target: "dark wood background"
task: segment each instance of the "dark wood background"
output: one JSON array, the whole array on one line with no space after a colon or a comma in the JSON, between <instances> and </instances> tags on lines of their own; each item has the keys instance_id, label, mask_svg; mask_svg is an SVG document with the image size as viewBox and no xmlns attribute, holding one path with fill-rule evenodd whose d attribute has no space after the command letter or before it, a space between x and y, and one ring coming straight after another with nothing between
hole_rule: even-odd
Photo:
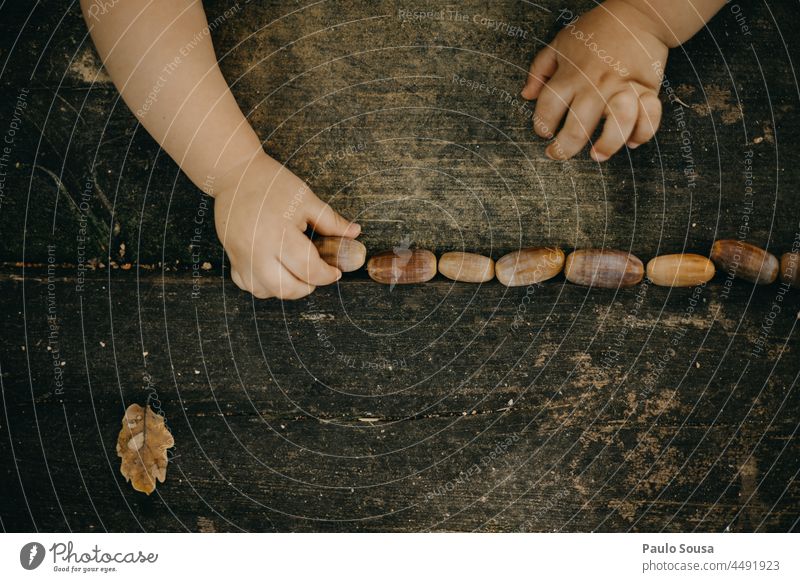
<instances>
[{"instance_id":1,"label":"dark wood background","mask_svg":"<svg viewBox=\"0 0 800 582\"><path fill-rule=\"evenodd\" d=\"M786 531L798 528L798 319L800 292L736 282L727 292L723 274L699 292L642 286L614 293L571 286L560 277L537 289L454 284L439 277L427 285L386 289L359 272L298 302L254 301L229 282L208 203L137 124L99 64L76 3L16 1L0 7L0 129L8 149L0 198L2 331L0 445L2 459L0 524L5 531L404 531L437 530L536 531ZM642 258L684 250L707 253L714 239L740 236L780 254L800 237L797 62L796 3L749 2L725 7L703 32L671 54L666 78L678 101L668 102L658 140L599 166L584 153L568 163L551 162L530 127L530 109L514 101L534 52L558 30L559 2L458 2L460 18L408 18L401 11L454 9L447 2L206 2L221 67L269 152L309 182L318 195L364 226L363 241L374 252L406 240L437 252L465 248L498 257L523 245L627 248ZM177 442L166 480L150 498L133 491L121 476L114 448L124 408L155 395ZM193 269L190 245L197 219L201 224L200 260L205 268ZM520 28L511 36L481 23L486 17ZM81 259L89 266L84 287L75 285ZM569 3L576 14L592 3Z\"/></svg>"}]
</instances>

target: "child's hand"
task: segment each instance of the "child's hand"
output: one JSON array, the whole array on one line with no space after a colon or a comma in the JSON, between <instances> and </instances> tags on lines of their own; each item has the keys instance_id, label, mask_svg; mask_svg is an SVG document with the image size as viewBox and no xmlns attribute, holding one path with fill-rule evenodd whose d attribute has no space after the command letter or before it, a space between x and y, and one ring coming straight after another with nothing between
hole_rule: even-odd
<instances>
[{"instance_id":1,"label":"child's hand","mask_svg":"<svg viewBox=\"0 0 800 582\"><path fill-rule=\"evenodd\" d=\"M321 259L316 248L304 232L309 225L322 235L357 237L361 227L343 218L313 194L305 183L275 160L263 153L243 168L224 176L216 185L215 218L217 233L230 258L232 278L236 285L259 298L277 297L284 299L298 299L311 293L319 285L331 284L341 277L341 272Z\"/></svg>"},{"instance_id":2,"label":"child's hand","mask_svg":"<svg viewBox=\"0 0 800 582\"><path fill-rule=\"evenodd\" d=\"M537 101L534 117L534 128L539 137L552 138L565 114L570 109L562 128L545 152L552 159L567 159L578 153L591 137L601 118L606 118L602 133L591 149L591 157L597 161L605 161L625 144L632 149L650 140L658 128L662 111L658 93L668 52L661 24L624 0L608 0L575 20L569 10L562 10L561 19L566 25L551 43L537 54L533 61L522 96Z\"/></svg>"}]
</instances>

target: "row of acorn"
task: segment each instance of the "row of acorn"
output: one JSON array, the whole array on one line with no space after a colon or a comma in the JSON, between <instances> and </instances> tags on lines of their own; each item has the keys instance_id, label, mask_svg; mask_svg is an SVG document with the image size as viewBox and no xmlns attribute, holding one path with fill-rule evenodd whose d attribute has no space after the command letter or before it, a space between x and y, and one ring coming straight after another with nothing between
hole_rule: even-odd
<instances>
[{"instance_id":1,"label":"row of acorn","mask_svg":"<svg viewBox=\"0 0 800 582\"><path fill-rule=\"evenodd\" d=\"M651 259L645 267L640 259L628 252L608 249L579 249L566 256L559 247L525 248L505 255L496 261L484 255L465 252L446 252L438 260L430 250L397 248L379 253L370 258L367 265L369 276L379 283L395 285L428 282L438 272L452 280L473 283L485 283L496 277L502 284L511 287L537 284L552 278L563 270L567 280L574 284L612 289L637 285L646 276L655 285L674 287L690 287L706 283L714 277L716 268L756 284L770 284L780 277L784 284L800 289L800 252L786 252L779 260L766 250L738 240L719 240L713 244L710 258L690 253L662 255ZM340 237L319 237L314 242L322 259L344 272L350 272L361 268L366 260L367 248L358 240Z\"/></svg>"}]
</instances>

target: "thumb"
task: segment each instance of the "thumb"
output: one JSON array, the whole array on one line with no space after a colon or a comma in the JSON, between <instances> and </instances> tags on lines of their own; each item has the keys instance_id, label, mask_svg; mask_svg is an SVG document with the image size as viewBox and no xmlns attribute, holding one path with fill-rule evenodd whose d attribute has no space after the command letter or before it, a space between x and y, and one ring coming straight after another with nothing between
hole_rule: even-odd
<instances>
[{"instance_id":1,"label":"thumb","mask_svg":"<svg viewBox=\"0 0 800 582\"><path fill-rule=\"evenodd\" d=\"M349 221L336 212L327 204L318 199L318 204L312 207L307 218L308 223L312 226L315 232L327 236L340 236L354 238L360 234L361 228L359 224Z\"/></svg>"}]
</instances>

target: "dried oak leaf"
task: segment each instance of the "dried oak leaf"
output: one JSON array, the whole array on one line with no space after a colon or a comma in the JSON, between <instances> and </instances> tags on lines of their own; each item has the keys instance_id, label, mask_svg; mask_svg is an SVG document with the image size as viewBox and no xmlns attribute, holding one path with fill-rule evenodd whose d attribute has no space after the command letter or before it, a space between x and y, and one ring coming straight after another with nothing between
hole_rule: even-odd
<instances>
[{"instance_id":1,"label":"dried oak leaf","mask_svg":"<svg viewBox=\"0 0 800 582\"><path fill-rule=\"evenodd\" d=\"M132 483L134 489L149 495L156 489L156 480L163 483L166 477L167 459L167 450L174 446L174 439L165 424L164 418L156 413L148 406L146 410L137 404L131 404L127 409L122 421L122 428L119 434L116 449L118 455L122 460L120 469L123 476Z\"/></svg>"}]
</instances>

